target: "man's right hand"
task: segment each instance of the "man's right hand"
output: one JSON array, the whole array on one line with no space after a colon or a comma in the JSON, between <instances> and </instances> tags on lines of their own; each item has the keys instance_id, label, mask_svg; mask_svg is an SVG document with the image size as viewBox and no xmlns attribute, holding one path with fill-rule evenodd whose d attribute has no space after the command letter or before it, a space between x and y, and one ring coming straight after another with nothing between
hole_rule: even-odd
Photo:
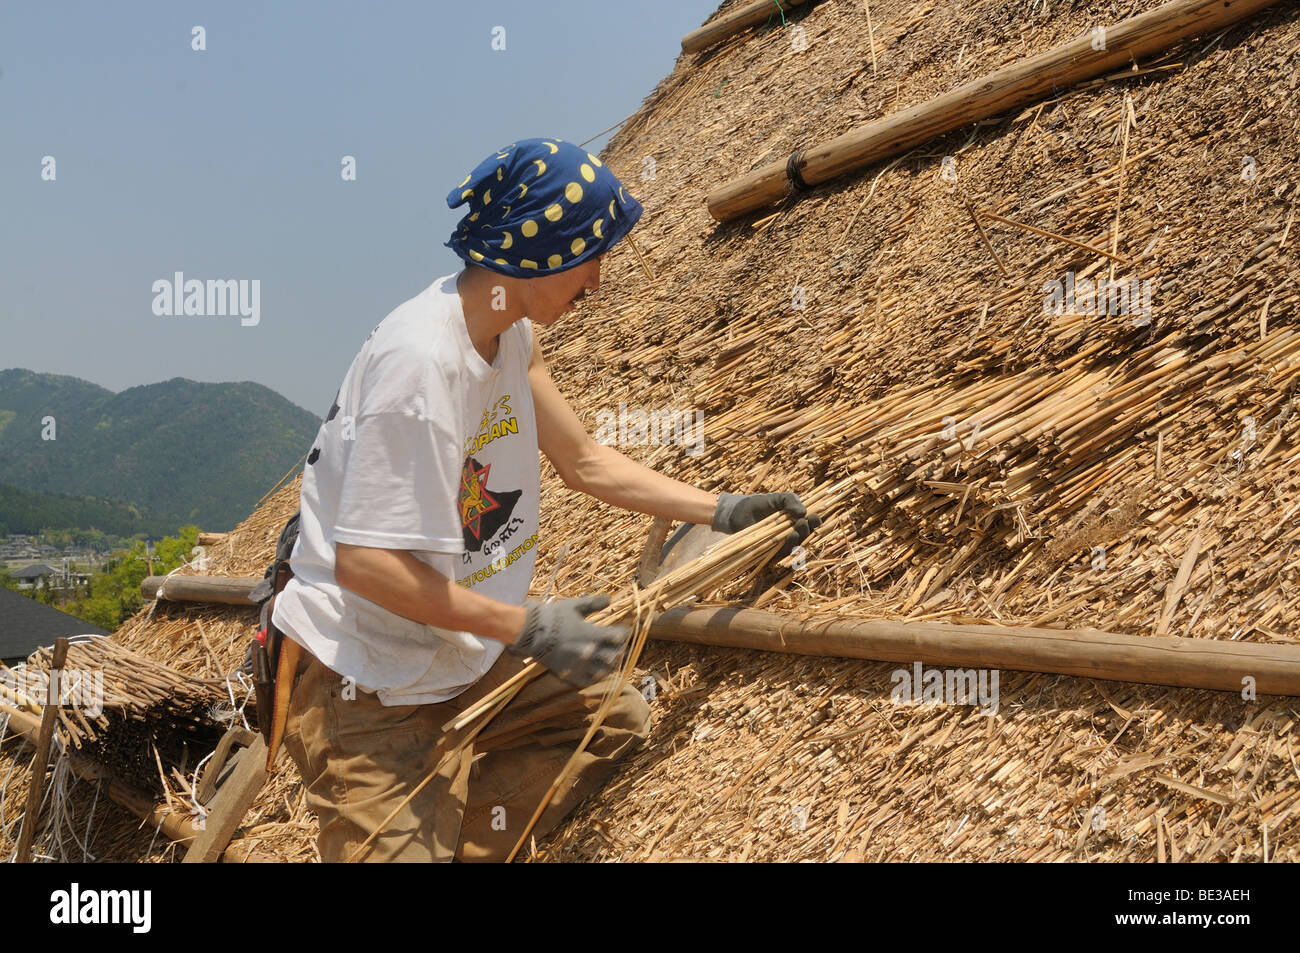
<instances>
[{"instance_id":1,"label":"man's right hand","mask_svg":"<svg viewBox=\"0 0 1300 953\"><path fill-rule=\"evenodd\" d=\"M609 597L604 595L590 595L543 604L529 604L523 631L507 649L518 656L530 657L547 668L560 678L578 687L587 687L610 674L627 638L628 630L626 626L601 626L587 621L585 616L609 606Z\"/></svg>"}]
</instances>

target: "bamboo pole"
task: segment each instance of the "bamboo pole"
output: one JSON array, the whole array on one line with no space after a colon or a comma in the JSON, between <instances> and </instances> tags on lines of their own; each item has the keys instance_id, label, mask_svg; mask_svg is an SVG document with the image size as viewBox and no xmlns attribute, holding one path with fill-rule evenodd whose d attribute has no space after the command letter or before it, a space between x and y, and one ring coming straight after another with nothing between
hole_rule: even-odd
<instances>
[{"instance_id":1,"label":"bamboo pole","mask_svg":"<svg viewBox=\"0 0 1300 953\"><path fill-rule=\"evenodd\" d=\"M791 186L788 166L810 187L899 153L965 125L1022 107L1043 97L1161 51L1192 37L1202 36L1246 18L1278 2L1274 0L1174 0L1105 28L1103 33L1091 33L985 75L926 102L859 127L833 139L796 152L789 162L781 159L724 184L707 195L709 213L720 223L758 209L784 198Z\"/></svg>"},{"instance_id":2,"label":"bamboo pole","mask_svg":"<svg viewBox=\"0 0 1300 953\"><path fill-rule=\"evenodd\" d=\"M1253 678L1259 694L1300 696L1300 646L1152 636L1136 636L1092 630L1064 630L880 620L814 621L752 609L723 608L673 609L654 618L650 637L664 640L799 654L911 663L916 662L1062 674L1141 683L1241 692L1245 677Z\"/></svg>"}]
</instances>

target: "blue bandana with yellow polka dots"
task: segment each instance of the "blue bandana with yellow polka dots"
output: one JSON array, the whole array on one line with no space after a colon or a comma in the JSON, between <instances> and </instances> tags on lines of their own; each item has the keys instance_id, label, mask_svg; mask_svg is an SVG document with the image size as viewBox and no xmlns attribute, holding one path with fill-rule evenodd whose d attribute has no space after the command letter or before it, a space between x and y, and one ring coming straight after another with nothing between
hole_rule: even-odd
<instances>
[{"instance_id":1,"label":"blue bandana with yellow polka dots","mask_svg":"<svg viewBox=\"0 0 1300 953\"><path fill-rule=\"evenodd\" d=\"M594 155L561 139L524 139L502 148L479 164L446 198L450 209L466 204L470 209L446 244L464 260L510 276L528 278L563 271L604 253L628 233L639 219L643 206L627 193L617 177Z\"/></svg>"}]
</instances>

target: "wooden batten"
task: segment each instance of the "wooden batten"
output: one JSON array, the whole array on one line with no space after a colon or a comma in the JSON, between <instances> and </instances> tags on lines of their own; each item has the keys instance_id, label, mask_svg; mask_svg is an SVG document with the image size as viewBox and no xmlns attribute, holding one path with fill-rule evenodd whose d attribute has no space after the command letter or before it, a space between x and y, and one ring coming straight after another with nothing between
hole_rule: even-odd
<instances>
[{"instance_id":1,"label":"wooden batten","mask_svg":"<svg viewBox=\"0 0 1300 953\"><path fill-rule=\"evenodd\" d=\"M651 625L651 638L778 652L895 662L1042 672L1142 683L1241 692L1246 678L1254 679L1255 689L1262 694L1300 696L1300 646L1130 635L1097 631L879 620L811 621L751 609L704 608L671 610L657 617Z\"/></svg>"},{"instance_id":2,"label":"wooden batten","mask_svg":"<svg viewBox=\"0 0 1300 953\"><path fill-rule=\"evenodd\" d=\"M145 599L151 600L159 596L159 588L163 589L161 598L169 601L240 605L245 606L253 605L249 599L249 592L263 580L259 577L186 576L177 574L169 577L161 576L149 576L141 584L141 592Z\"/></svg>"},{"instance_id":3,"label":"wooden batten","mask_svg":"<svg viewBox=\"0 0 1300 953\"><path fill-rule=\"evenodd\" d=\"M1104 28L1104 40L1091 33L985 75L926 102L859 127L830 140L804 148L795 164L804 183L811 187L880 160L896 156L921 143L974 122L1011 111L1084 81L1126 66L1190 38L1207 35L1273 5L1278 0L1173 0L1159 7ZM765 207L789 194L788 160L778 160L728 182L708 194L709 213L720 223Z\"/></svg>"},{"instance_id":4,"label":"wooden batten","mask_svg":"<svg viewBox=\"0 0 1300 953\"><path fill-rule=\"evenodd\" d=\"M809 0L757 0L718 18L684 36L680 42L683 53L697 52L724 40L751 26L766 22L771 17L781 15L793 7L802 5Z\"/></svg>"}]
</instances>

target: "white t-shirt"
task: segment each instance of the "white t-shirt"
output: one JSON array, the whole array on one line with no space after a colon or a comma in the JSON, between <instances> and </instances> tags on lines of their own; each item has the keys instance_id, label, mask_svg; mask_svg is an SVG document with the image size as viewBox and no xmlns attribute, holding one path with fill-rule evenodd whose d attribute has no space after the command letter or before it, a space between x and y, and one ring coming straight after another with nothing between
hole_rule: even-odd
<instances>
[{"instance_id":1,"label":"white t-shirt","mask_svg":"<svg viewBox=\"0 0 1300 953\"><path fill-rule=\"evenodd\" d=\"M273 623L330 667L389 705L441 702L456 696L486 673L505 648L499 641L430 626L399 616L335 583L335 543L408 551L455 582L502 602L523 604L536 556L540 475L534 406L527 374L533 343L531 321L521 318L500 335L496 362L489 366L472 345L453 274L396 308L372 331L352 363L310 453L302 482L300 531L290 562L295 574L276 601Z\"/></svg>"}]
</instances>

